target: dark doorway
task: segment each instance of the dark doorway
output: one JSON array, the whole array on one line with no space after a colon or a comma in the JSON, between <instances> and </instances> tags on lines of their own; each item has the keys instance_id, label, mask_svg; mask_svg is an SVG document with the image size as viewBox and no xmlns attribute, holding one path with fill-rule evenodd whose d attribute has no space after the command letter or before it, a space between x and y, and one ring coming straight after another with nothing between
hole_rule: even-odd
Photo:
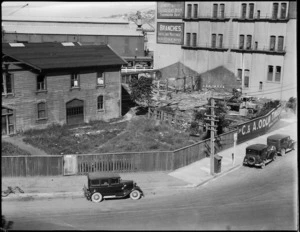
<instances>
[{"instance_id":1,"label":"dark doorway","mask_svg":"<svg viewBox=\"0 0 300 232\"><path fill-rule=\"evenodd\" d=\"M76 99L74 99L66 103L66 108L67 124L70 125L80 124L84 122L84 105L82 100Z\"/></svg>"}]
</instances>

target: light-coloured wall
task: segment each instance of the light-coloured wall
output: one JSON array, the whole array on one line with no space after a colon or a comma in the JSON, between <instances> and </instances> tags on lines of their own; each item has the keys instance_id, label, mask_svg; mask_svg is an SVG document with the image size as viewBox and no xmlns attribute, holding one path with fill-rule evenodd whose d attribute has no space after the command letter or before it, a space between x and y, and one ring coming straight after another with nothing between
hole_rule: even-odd
<instances>
[{"instance_id":1,"label":"light-coloured wall","mask_svg":"<svg viewBox=\"0 0 300 232\"><path fill-rule=\"evenodd\" d=\"M198 17L211 17L213 10L213 4L225 4L225 17L231 18L226 21L212 21L208 20L194 21L180 21L177 19L155 19L159 22L184 22L184 37L186 40L186 33L197 33L197 46L202 47L211 47L211 34L223 34L223 46L229 48L228 51L202 50L181 49L181 45L157 44L154 53L154 68L163 68L171 65L179 61L184 65L200 73L203 73L220 66L223 66L232 72L236 74L238 69L248 69L250 72L250 79L249 88L243 88L243 92L253 96L287 100L291 97L296 95L296 20L291 18L288 22L264 21L233 21L233 19L241 16L241 3L247 3L247 18L249 14L249 3L254 3L254 19L257 15L257 10L260 10L260 18L272 17L273 2L262 2L258 1L254 2L191 2L187 1L185 4L185 11L187 15L187 4L198 4ZM244 53L229 50L232 48L238 48L240 34L245 35L245 47L247 35L252 35L252 48L254 48L256 42L258 42L258 50L268 50L270 46L270 36L276 36L276 50L278 45L278 36L284 36L284 47L286 50L286 54L258 53ZM281 66L281 82L267 81L268 65L274 65L274 73L276 66ZM263 81L263 88L261 92L259 89L259 83ZM280 3L288 3L288 1L276 2L279 3L279 9L278 18L280 14ZM287 4L286 14L288 14L289 8L289 4Z\"/></svg>"}]
</instances>

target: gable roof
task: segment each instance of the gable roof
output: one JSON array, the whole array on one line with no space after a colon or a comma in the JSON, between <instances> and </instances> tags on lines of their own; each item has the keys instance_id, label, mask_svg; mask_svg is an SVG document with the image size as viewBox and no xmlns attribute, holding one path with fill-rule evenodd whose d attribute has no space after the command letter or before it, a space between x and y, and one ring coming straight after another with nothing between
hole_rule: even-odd
<instances>
[{"instance_id":1,"label":"gable roof","mask_svg":"<svg viewBox=\"0 0 300 232\"><path fill-rule=\"evenodd\" d=\"M82 46L78 43L74 43L73 42L74 46L65 46L61 43L32 43L24 44L24 47L13 47L7 43L2 43L2 54L24 63L38 70L43 71L57 69L82 68L92 67L111 66L119 66L128 63L116 53L107 45L82 45Z\"/></svg>"}]
</instances>

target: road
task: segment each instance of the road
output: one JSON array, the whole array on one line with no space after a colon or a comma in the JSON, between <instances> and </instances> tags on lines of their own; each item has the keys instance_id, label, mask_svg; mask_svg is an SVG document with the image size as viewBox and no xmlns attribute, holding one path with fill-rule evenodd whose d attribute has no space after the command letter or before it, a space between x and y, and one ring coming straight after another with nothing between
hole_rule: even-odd
<instances>
[{"instance_id":1,"label":"road","mask_svg":"<svg viewBox=\"0 0 300 232\"><path fill-rule=\"evenodd\" d=\"M257 168L242 167L197 188L180 190L173 192L169 191L162 195L147 194L145 198L138 201L134 201L130 199L112 200L106 200L98 204L93 203L83 199L63 199L41 200L18 202L2 202L2 213L7 219L14 222L13 229L18 230L147 230L294 230L298 229L298 198L297 155L296 151L288 152L285 157L278 157L276 161L269 164L263 169Z\"/></svg>"}]
</instances>

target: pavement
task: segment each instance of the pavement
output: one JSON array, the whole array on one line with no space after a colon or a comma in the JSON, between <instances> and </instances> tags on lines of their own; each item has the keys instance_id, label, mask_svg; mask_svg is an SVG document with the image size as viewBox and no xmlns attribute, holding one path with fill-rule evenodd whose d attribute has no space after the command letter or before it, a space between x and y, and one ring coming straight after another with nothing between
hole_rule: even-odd
<instances>
[{"instance_id":1,"label":"pavement","mask_svg":"<svg viewBox=\"0 0 300 232\"><path fill-rule=\"evenodd\" d=\"M212 176L210 173L210 158L205 158L189 165L170 172L149 172L127 173L120 173L121 178L125 180L134 180L141 188L144 192L146 197L150 195L160 195L165 194L166 191L185 190L189 188L195 188L208 183L212 180L223 176L241 167L245 153L245 148L249 145L257 143L266 143L266 138L270 135L278 133L289 134L293 140L297 140L297 115L292 116L294 117L284 118L280 120L284 127L273 130L266 134L236 146L235 151L234 160L232 154L234 151L233 147L217 153L220 156L222 156L221 171ZM18 186L26 193L21 193L11 194L6 197L2 197L2 201L13 200L31 200L43 198L78 198L83 197L82 185L87 185L87 177L78 175L76 176L54 176L14 177L2 177L2 190L7 189L7 186Z\"/></svg>"}]
</instances>

